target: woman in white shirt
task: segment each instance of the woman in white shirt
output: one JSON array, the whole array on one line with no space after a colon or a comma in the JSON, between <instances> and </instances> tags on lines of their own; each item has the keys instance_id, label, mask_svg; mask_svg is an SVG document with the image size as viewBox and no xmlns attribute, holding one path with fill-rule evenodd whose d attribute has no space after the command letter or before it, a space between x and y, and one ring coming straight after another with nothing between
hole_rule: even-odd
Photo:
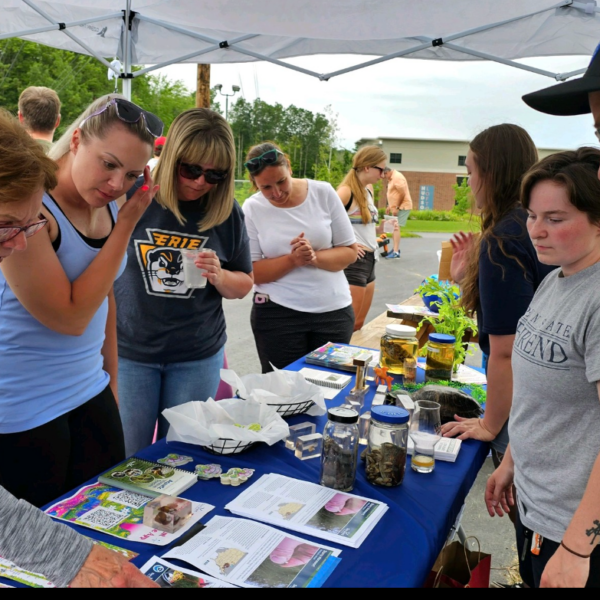
<instances>
[{"instance_id":1,"label":"woman in white shirt","mask_svg":"<svg viewBox=\"0 0 600 600\"><path fill-rule=\"evenodd\" d=\"M356 153L353 159L352 167L338 188L337 192L349 217L355 233L358 245L358 260L346 268L344 272L349 283L355 317L354 331L362 328L372 302L375 286L375 264L378 259L378 248L376 230L378 219L378 212L374 204L372 185L381 179L386 169L387 155L377 146L365 146Z\"/></svg>"},{"instance_id":2,"label":"woman in white shirt","mask_svg":"<svg viewBox=\"0 0 600 600\"><path fill-rule=\"evenodd\" d=\"M329 183L293 178L289 159L274 143L258 144L249 150L245 164L257 193L246 200L243 207L250 244L255 281L251 323L263 373L271 371L273 366L282 368L327 342L348 343L353 333L354 315L349 287L343 270L357 259L357 247L352 226L336 193Z\"/></svg>"}]
</instances>

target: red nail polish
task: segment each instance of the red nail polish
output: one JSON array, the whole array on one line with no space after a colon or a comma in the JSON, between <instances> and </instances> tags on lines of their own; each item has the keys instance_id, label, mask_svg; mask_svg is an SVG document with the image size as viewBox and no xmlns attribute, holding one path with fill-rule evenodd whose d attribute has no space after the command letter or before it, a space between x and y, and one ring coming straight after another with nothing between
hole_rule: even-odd
<instances>
[{"instance_id":1,"label":"red nail polish","mask_svg":"<svg viewBox=\"0 0 600 600\"><path fill-rule=\"evenodd\" d=\"M149 190L149 186L147 185L143 185L141 188L142 191L147 191Z\"/></svg>"}]
</instances>

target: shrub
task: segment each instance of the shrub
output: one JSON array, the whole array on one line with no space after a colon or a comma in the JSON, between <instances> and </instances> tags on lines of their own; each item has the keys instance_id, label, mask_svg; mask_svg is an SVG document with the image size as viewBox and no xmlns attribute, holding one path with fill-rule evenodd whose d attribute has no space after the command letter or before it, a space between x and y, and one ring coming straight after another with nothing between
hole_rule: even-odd
<instances>
[{"instance_id":1,"label":"shrub","mask_svg":"<svg viewBox=\"0 0 600 600\"><path fill-rule=\"evenodd\" d=\"M460 185L456 184L452 186L455 191L455 205L452 210L452 212L458 215L465 215L470 211L472 204L472 196L471 189L467 182L466 176L462 181Z\"/></svg>"}]
</instances>

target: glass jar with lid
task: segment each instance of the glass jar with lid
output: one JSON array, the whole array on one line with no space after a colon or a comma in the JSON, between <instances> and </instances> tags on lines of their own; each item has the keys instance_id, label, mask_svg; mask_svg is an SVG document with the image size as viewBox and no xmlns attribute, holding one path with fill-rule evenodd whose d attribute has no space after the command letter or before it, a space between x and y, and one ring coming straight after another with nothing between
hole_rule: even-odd
<instances>
[{"instance_id":1,"label":"glass jar with lid","mask_svg":"<svg viewBox=\"0 0 600 600\"><path fill-rule=\"evenodd\" d=\"M407 358L415 358L418 350L418 341L416 335L416 328L405 325L395 324L386 325L386 330L380 341L380 363L382 367L387 367L390 374L400 375L404 375L404 360Z\"/></svg>"},{"instance_id":2,"label":"glass jar with lid","mask_svg":"<svg viewBox=\"0 0 600 600\"><path fill-rule=\"evenodd\" d=\"M350 492L353 488L356 474L359 433L357 422L360 414L352 409L345 407L335 407L328 410L328 420L323 431L323 448L321 458L320 484L324 486L344 492Z\"/></svg>"},{"instance_id":3,"label":"glass jar with lid","mask_svg":"<svg viewBox=\"0 0 600 600\"><path fill-rule=\"evenodd\" d=\"M438 381L443 380L450 381L452 377L452 373L454 362L455 347L456 337L448 334L432 333L429 337L427 344L427 352L425 374L425 381Z\"/></svg>"},{"instance_id":4,"label":"glass jar with lid","mask_svg":"<svg viewBox=\"0 0 600 600\"><path fill-rule=\"evenodd\" d=\"M402 408L394 406L377 406L372 408L368 437L368 446L365 454L366 466L366 477L368 481L376 485L391 487L401 485L405 474L409 425L409 412Z\"/></svg>"}]
</instances>

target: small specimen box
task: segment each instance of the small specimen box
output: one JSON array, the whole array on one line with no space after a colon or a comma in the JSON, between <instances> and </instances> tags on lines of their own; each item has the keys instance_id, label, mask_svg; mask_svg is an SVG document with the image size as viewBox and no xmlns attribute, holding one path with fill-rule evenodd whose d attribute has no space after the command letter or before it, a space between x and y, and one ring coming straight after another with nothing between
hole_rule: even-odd
<instances>
[{"instance_id":1,"label":"small specimen box","mask_svg":"<svg viewBox=\"0 0 600 600\"><path fill-rule=\"evenodd\" d=\"M397 395L396 406L403 408L409 412L409 417L411 420L415 407L414 401L412 400L410 396L406 395Z\"/></svg>"},{"instance_id":2,"label":"small specimen box","mask_svg":"<svg viewBox=\"0 0 600 600\"><path fill-rule=\"evenodd\" d=\"M143 524L149 527L170 533L174 533L184 526L187 520L192 513L192 505L190 501L185 499L166 495L162 495L150 501L145 507L144 511Z\"/></svg>"},{"instance_id":3,"label":"small specimen box","mask_svg":"<svg viewBox=\"0 0 600 600\"><path fill-rule=\"evenodd\" d=\"M318 433L314 433L309 435L299 436L296 441L295 457L304 460L319 457L322 453L322 435Z\"/></svg>"},{"instance_id":4,"label":"small specimen box","mask_svg":"<svg viewBox=\"0 0 600 600\"><path fill-rule=\"evenodd\" d=\"M368 444L368 434L371 417L370 411L368 411L362 414L361 414L358 420L359 438L359 444L365 445Z\"/></svg>"},{"instance_id":5,"label":"small specimen box","mask_svg":"<svg viewBox=\"0 0 600 600\"><path fill-rule=\"evenodd\" d=\"M295 450L296 446L296 441L299 436L314 434L316 430L315 424L310 422L304 422L299 424L295 425L289 427L290 434L285 441L285 447L290 450Z\"/></svg>"}]
</instances>

